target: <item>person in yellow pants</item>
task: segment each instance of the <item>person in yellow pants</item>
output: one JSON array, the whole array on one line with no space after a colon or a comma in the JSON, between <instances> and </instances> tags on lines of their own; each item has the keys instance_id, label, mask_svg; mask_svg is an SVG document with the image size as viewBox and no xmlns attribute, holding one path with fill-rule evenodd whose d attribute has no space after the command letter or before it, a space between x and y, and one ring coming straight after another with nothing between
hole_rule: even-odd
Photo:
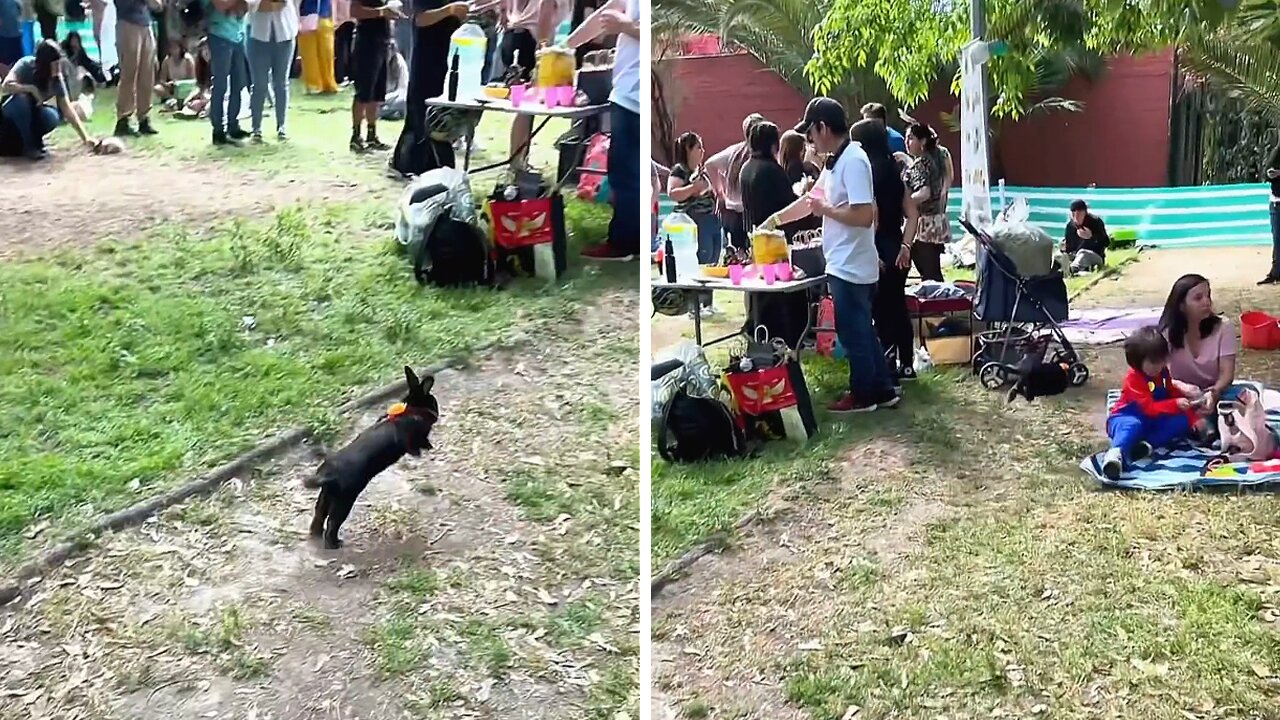
<instances>
[{"instance_id":1,"label":"person in yellow pants","mask_svg":"<svg viewBox=\"0 0 1280 720\"><path fill-rule=\"evenodd\" d=\"M333 6L332 0L302 0L300 6L301 30L298 36L298 44L302 62L302 79L309 93L333 94L338 92L334 69L334 39Z\"/></svg>"}]
</instances>

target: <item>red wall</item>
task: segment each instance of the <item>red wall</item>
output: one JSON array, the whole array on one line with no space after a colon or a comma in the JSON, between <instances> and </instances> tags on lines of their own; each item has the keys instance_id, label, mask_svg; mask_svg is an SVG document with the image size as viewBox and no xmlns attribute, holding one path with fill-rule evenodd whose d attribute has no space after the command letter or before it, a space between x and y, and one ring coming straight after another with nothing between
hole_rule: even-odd
<instances>
[{"instance_id":1,"label":"red wall","mask_svg":"<svg viewBox=\"0 0 1280 720\"><path fill-rule=\"evenodd\" d=\"M783 129L794 126L802 115L807 99L752 56L746 54L686 57L663 61L661 66L668 102L674 106L676 118L675 127L676 135L688 131L696 132L702 137L708 152L713 153L742 140L741 121L752 112L758 112Z\"/></svg>"},{"instance_id":2,"label":"red wall","mask_svg":"<svg viewBox=\"0 0 1280 720\"><path fill-rule=\"evenodd\" d=\"M1175 66L1173 50L1146 56L1113 58L1106 72L1094 83L1075 78L1056 94L1086 104L1081 113L1053 112L1002 123L997 147L992 147L1003 166L1005 179L1010 185L1083 187L1093 182L1102 187L1150 187L1167 185L1170 144L1169 127ZM807 99L750 55L737 55L679 58L664 62L664 72L675 79L664 86L675 99L677 132L691 130L701 134L710 153L739 140L741 121L748 113L759 112L784 129L799 119ZM941 142L955 151L959 146L958 134L947 131L939 114L954 111L959 104L945 85L913 113L939 130Z\"/></svg>"}]
</instances>

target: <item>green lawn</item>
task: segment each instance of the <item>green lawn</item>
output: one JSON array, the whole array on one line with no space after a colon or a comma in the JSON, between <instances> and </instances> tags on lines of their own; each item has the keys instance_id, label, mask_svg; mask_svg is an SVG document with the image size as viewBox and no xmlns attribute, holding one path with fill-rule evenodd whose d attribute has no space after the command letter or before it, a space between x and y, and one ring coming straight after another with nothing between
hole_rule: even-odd
<instances>
[{"instance_id":1,"label":"green lawn","mask_svg":"<svg viewBox=\"0 0 1280 720\"><path fill-rule=\"evenodd\" d=\"M473 354L483 346L533 336L541 327L568 321L604 287L635 287L635 265L584 267L575 251L606 236L608 206L569 202L570 274L553 286L527 281L505 291L420 289L392 237L391 220L399 185L380 179L348 203L283 207L265 219L225 218L209 228L169 223L139 236L0 265L0 430L0 546L7 561L18 562L25 530L44 523L67 529L96 513L125 506L245 450L271 431L304 423L336 428L332 410L354 391L394 380L404 362L421 365ZM382 169L370 159L352 160L346 148L345 98L300 98L290 114L292 143L218 150L207 145L207 123L160 120L160 137L134 143L142 155L207 163L219 158L230 167L273 171L256 182L290 182L288 175L323 173L353 183L374 178ZM505 117L489 116L481 127L491 146L500 149ZM110 97L101 97L94 118L95 132L111 125ZM534 150L534 161L554 159L550 132Z\"/></svg>"}]
</instances>

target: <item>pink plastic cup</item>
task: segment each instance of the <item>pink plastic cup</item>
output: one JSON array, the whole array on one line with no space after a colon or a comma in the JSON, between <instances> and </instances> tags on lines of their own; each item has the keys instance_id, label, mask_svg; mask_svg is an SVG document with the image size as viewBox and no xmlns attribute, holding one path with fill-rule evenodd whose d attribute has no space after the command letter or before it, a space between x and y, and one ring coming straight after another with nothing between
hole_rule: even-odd
<instances>
[{"instance_id":1,"label":"pink plastic cup","mask_svg":"<svg viewBox=\"0 0 1280 720\"><path fill-rule=\"evenodd\" d=\"M559 96L558 89L553 87L543 88L544 103L547 109L552 109L558 106L559 100Z\"/></svg>"},{"instance_id":2,"label":"pink plastic cup","mask_svg":"<svg viewBox=\"0 0 1280 720\"><path fill-rule=\"evenodd\" d=\"M573 86L562 86L558 88L560 96L559 101L560 106L568 108L574 107L575 102L576 90Z\"/></svg>"},{"instance_id":3,"label":"pink plastic cup","mask_svg":"<svg viewBox=\"0 0 1280 720\"><path fill-rule=\"evenodd\" d=\"M778 281L783 282L789 282L793 280L793 268L789 262L780 262L773 265L775 275Z\"/></svg>"},{"instance_id":4,"label":"pink plastic cup","mask_svg":"<svg viewBox=\"0 0 1280 720\"><path fill-rule=\"evenodd\" d=\"M514 85L510 87L510 100L513 107L520 107L524 100L527 89L527 85L522 84L520 85Z\"/></svg>"},{"instance_id":5,"label":"pink plastic cup","mask_svg":"<svg viewBox=\"0 0 1280 720\"><path fill-rule=\"evenodd\" d=\"M737 264L731 264L729 267L729 279L733 285L738 286L742 284L744 273L744 266Z\"/></svg>"},{"instance_id":6,"label":"pink plastic cup","mask_svg":"<svg viewBox=\"0 0 1280 720\"><path fill-rule=\"evenodd\" d=\"M776 264L766 264L761 266L761 270L764 281L766 285L774 285L776 278Z\"/></svg>"}]
</instances>

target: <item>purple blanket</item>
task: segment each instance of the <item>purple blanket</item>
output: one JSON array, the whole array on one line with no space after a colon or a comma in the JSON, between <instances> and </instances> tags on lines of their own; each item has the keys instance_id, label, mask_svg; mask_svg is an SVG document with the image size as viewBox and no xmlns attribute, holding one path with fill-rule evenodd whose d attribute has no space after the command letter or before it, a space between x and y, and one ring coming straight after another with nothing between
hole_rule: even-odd
<instances>
[{"instance_id":1,"label":"purple blanket","mask_svg":"<svg viewBox=\"0 0 1280 720\"><path fill-rule=\"evenodd\" d=\"M1105 345L1122 341L1131 333L1142 327L1157 324L1161 313L1161 308L1096 308L1071 311L1069 320L1062 324L1062 329L1067 337L1072 343L1082 345Z\"/></svg>"}]
</instances>

